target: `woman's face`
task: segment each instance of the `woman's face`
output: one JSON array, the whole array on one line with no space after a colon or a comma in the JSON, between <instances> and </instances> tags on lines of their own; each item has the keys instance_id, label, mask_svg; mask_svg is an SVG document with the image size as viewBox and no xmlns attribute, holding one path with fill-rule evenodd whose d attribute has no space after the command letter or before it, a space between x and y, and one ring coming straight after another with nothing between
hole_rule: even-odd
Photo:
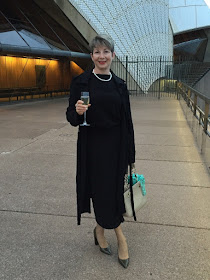
<instances>
[{"instance_id":1,"label":"woman's face","mask_svg":"<svg viewBox=\"0 0 210 280\"><path fill-rule=\"evenodd\" d=\"M94 62L95 66L95 70L96 74L109 74L112 61L115 56L115 53L112 53L110 49L107 47L102 45L95 48L94 49L92 54L91 55L92 61Z\"/></svg>"}]
</instances>

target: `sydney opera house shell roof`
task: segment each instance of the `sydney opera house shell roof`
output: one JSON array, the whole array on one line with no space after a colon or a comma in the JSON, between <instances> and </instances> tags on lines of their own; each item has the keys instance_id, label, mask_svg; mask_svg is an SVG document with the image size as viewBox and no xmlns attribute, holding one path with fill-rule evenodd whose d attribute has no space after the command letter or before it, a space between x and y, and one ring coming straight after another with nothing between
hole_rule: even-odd
<instances>
[{"instance_id":1,"label":"sydney opera house shell roof","mask_svg":"<svg viewBox=\"0 0 210 280\"><path fill-rule=\"evenodd\" d=\"M169 18L169 5L168 0L159 0L155 1L149 0L144 0L140 1L136 0L129 1L125 0L108 0L104 1L100 0L69 0L72 5L82 14L91 26L95 29L97 33L107 33L114 38L116 46L116 54L119 56L124 55L135 56L139 55L148 56L172 55L173 38L171 29L168 18Z\"/></svg>"}]
</instances>

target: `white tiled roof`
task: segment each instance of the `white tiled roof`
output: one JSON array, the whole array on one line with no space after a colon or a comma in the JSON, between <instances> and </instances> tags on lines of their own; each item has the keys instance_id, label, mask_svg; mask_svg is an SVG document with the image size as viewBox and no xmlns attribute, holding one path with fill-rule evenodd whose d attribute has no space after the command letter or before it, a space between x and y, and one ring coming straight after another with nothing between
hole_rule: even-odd
<instances>
[{"instance_id":1,"label":"white tiled roof","mask_svg":"<svg viewBox=\"0 0 210 280\"><path fill-rule=\"evenodd\" d=\"M116 53L118 56L123 55L128 55L132 56L137 55L149 56L172 55L172 47L173 47L169 23L169 11L168 0L155 0L157 1L149 0L105 0L107 1L99 0L69 0L75 7L85 18L98 33L107 33L114 39L116 47Z\"/></svg>"},{"instance_id":2,"label":"white tiled roof","mask_svg":"<svg viewBox=\"0 0 210 280\"><path fill-rule=\"evenodd\" d=\"M175 34L183 32L190 30L208 27L210 27L210 8L209 8L204 0L169 0L169 11L170 19L173 31L174 35Z\"/></svg>"},{"instance_id":3,"label":"white tiled roof","mask_svg":"<svg viewBox=\"0 0 210 280\"><path fill-rule=\"evenodd\" d=\"M110 35L113 39L115 43L115 52L118 57L126 55L130 56L143 56L149 58L159 56L172 56L173 52L173 36L171 26L169 22L169 0L105 0L69 0L72 5L78 10L94 29L98 33L105 33ZM142 89L146 91L148 89L152 82L159 78L159 73L153 72L153 66L151 63L151 72L150 79L147 81L143 74L143 70L141 69L142 76L144 80L141 84ZM132 66L130 66L130 72L132 75Z\"/></svg>"}]
</instances>

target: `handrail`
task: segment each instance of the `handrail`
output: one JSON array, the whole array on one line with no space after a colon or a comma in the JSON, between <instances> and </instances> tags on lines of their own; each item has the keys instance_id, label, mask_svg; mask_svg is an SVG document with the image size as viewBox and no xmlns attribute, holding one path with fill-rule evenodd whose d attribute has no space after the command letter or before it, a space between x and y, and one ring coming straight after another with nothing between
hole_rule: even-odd
<instances>
[{"instance_id":1,"label":"handrail","mask_svg":"<svg viewBox=\"0 0 210 280\"><path fill-rule=\"evenodd\" d=\"M187 88L191 90L191 92L195 93L195 94L208 103L210 103L210 98L209 98L197 90L182 82L178 82L178 84L181 84Z\"/></svg>"},{"instance_id":2,"label":"handrail","mask_svg":"<svg viewBox=\"0 0 210 280\"><path fill-rule=\"evenodd\" d=\"M190 107L193 112L193 114L197 119L198 117L199 122L203 127L203 132L209 136L210 136L210 134L208 131L208 126L210 123L209 113L210 99L197 90L193 88L182 82L178 82L177 85L179 91L182 95L188 106L189 107ZM205 101L205 105L204 112L197 104L197 99L198 97L204 101ZM193 100L191 97L193 92L193 95L194 93ZM199 114L199 116L197 116L197 115L197 110Z\"/></svg>"}]
</instances>

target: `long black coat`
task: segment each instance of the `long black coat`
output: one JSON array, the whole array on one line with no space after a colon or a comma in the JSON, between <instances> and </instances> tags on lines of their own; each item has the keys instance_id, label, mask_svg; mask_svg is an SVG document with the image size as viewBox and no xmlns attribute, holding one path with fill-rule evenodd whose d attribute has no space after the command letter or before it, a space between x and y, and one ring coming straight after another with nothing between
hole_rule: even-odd
<instances>
[{"instance_id":1,"label":"long black coat","mask_svg":"<svg viewBox=\"0 0 210 280\"><path fill-rule=\"evenodd\" d=\"M118 213L121 214L125 213L125 209L123 192L124 186L124 175L127 169L128 165L135 162L135 154L134 133L132 120L130 108L129 95L125 82L112 73L114 81L117 86L118 91L122 99L123 106L121 120L121 142L119 143L120 147L120 163L118 168L119 172L118 180L117 193L117 205ZM81 214L86 212L90 213L90 197L88 193L87 180L86 156L87 156L86 150L87 131L88 127L79 126L77 146L77 174L76 178L77 188L77 209L78 225L80 224L81 218ZM77 114L75 107L76 102L80 99L82 91L89 91L89 84L90 76L92 71L87 71L73 79L70 89L69 106L66 112L66 117L68 121L73 126L77 126L83 122L84 117Z\"/></svg>"}]
</instances>

